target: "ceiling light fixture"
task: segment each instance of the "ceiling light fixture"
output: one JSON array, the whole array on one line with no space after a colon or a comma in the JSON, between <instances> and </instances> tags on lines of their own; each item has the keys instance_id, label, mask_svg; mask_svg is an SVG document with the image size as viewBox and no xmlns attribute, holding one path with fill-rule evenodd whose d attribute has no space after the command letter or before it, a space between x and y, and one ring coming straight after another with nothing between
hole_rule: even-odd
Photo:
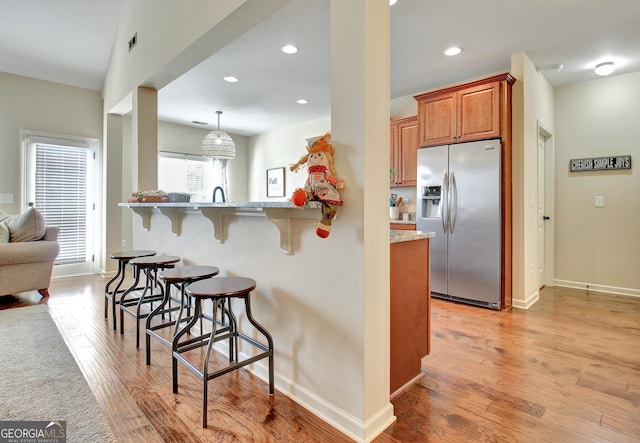
<instances>
[{"instance_id":1,"label":"ceiling light fixture","mask_svg":"<svg viewBox=\"0 0 640 443\"><path fill-rule=\"evenodd\" d=\"M289 44L282 47L281 50L283 53L290 54L294 54L298 52L298 48L296 46L292 45Z\"/></svg>"},{"instance_id":2,"label":"ceiling light fixture","mask_svg":"<svg viewBox=\"0 0 640 443\"><path fill-rule=\"evenodd\" d=\"M615 69L614 63L612 62L605 62L597 65L594 70L595 74L602 76L610 75Z\"/></svg>"},{"instance_id":3,"label":"ceiling light fixture","mask_svg":"<svg viewBox=\"0 0 640 443\"><path fill-rule=\"evenodd\" d=\"M232 138L224 131L220 129L220 116L223 111L216 111L218 118L218 128L209 132L205 137L202 143L202 147L203 155L210 158L225 160L234 159L236 154L235 144Z\"/></svg>"},{"instance_id":4,"label":"ceiling light fixture","mask_svg":"<svg viewBox=\"0 0 640 443\"><path fill-rule=\"evenodd\" d=\"M450 47L444 51L444 54L448 56L454 56L459 54L462 52L462 48L458 47Z\"/></svg>"},{"instance_id":5,"label":"ceiling light fixture","mask_svg":"<svg viewBox=\"0 0 640 443\"><path fill-rule=\"evenodd\" d=\"M397 2L397 0L389 0L389 5L392 6L396 4Z\"/></svg>"},{"instance_id":6,"label":"ceiling light fixture","mask_svg":"<svg viewBox=\"0 0 640 443\"><path fill-rule=\"evenodd\" d=\"M237 77L233 76L225 76L223 79L228 82L233 83L237 82L239 81Z\"/></svg>"},{"instance_id":7,"label":"ceiling light fixture","mask_svg":"<svg viewBox=\"0 0 640 443\"><path fill-rule=\"evenodd\" d=\"M296 103L301 104L308 104L308 100L304 99L300 99L296 101Z\"/></svg>"}]
</instances>

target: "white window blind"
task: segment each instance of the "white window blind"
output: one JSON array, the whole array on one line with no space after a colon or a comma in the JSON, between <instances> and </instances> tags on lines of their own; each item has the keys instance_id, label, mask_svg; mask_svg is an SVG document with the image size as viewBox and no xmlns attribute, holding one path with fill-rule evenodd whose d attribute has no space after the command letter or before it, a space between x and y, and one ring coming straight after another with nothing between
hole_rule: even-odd
<instances>
[{"instance_id":1,"label":"white window blind","mask_svg":"<svg viewBox=\"0 0 640 443\"><path fill-rule=\"evenodd\" d=\"M60 228L59 240L60 250L56 263L63 264L83 263L89 260L87 249L88 210L89 211L88 191L91 187L88 177L88 163L92 153L88 145L74 146L69 146L41 143L35 142L35 199L34 204L43 214L48 225L56 226Z\"/></svg>"}]
</instances>

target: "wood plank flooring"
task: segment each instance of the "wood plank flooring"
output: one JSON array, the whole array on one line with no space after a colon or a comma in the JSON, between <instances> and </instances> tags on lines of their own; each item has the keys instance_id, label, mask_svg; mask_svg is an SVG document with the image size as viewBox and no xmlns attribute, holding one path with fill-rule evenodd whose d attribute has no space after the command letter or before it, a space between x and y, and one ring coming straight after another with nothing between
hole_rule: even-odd
<instances>
[{"instance_id":1,"label":"wood plank flooring","mask_svg":"<svg viewBox=\"0 0 640 443\"><path fill-rule=\"evenodd\" d=\"M640 299L559 288L544 288L540 301L527 311L499 312L432 299L432 320L431 355L422 360L424 376L420 382L393 400L397 421L373 441L378 443L415 442L640 442ZM50 297L42 299L36 292L0 298L0 310L46 302L53 316L106 415L118 442L199 442L347 442L352 441L277 391L273 398L268 397L266 384L243 369L209 382L208 429L201 429L201 381L181 366L179 395L171 394L170 349L153 341L152 367L145 366L144 345L136 352L133 319L125 317L126 333L120 337L103 318L103 290L105 281L97 275L53 280Z\"/></svg>"}]
</instances>

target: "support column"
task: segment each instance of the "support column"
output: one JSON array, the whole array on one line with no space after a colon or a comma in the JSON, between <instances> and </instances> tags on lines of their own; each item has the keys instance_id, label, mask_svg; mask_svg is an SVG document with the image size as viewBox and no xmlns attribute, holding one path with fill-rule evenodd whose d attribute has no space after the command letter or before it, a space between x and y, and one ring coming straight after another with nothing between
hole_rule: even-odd
<instances>
[{"instance_id":1,"label":"support column","mask_svg":"<svg viewBox=\"0 0 640 443\"><path fill-rule=\"evenodd\" d=\"M133 156L138 165L134 165L134 178L133 183L138 185L136 189L144 191L149 190L154 190L158 188L157 169L158 134L158 119L157 90L145 87L138 87L134 95L133 104L133 150L138 154Z\"/></svg>"},{"instance_id":2,"label":"support column","mask_svg":"<svg viewBox=\"0 0 640 443\"><path fill-rule=\"evenodd\" d=\"M389 0L331 0L331 76L332 92L331 121L332 139L338 157L337 164L350 166L350 180L343 191L345 217L360 225L363 245L360 256L353 259L362 261L362 294L355 294L349 305L353 319L361 323L362 354L351 369L361 371L360 398L345 399L341 407L360 421L359 441L370 441L396 419L389 398L390 375L389 338L390 331L389 274L389 233L388 214L389 176L390 43Z\"/></svg>"},{"instance_id":3,"label":"support column","mask_svg":"<svg viewBox=\"0 0 640 443\"><path fill-rule=\"evenodd\" d=\"M102 256L103 270L108 273L115 272L118 264L108 258L110 253L120 250L122 235L122 225L121 220L123 211L112 211L107 208L117 208L117 204L121 202L123 197L122 181L123 149L123 130L122 117L118 115L105 113L104 123L105 129L103 156L103 184L104 206L107 210L103 211L102 228L103 235L102 242Z\"/></svg>"}]
</instances>

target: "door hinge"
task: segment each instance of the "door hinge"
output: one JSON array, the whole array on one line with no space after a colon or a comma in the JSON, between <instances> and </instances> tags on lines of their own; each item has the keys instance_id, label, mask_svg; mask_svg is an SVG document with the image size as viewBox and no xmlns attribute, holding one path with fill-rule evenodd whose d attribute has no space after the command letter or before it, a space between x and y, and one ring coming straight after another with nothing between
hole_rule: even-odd
<instances>
[{"instance_id":1,"label":"door hinge","mask_svg":"<svg viewBox=\"0 0 640 443\"><path fill-rule=\"evenodd\" d=\"M92 208L95 212L96 208L96 204L94 202L92 205Z\"/></svg>"},{"instance_id":2,"label":"door hinge","mask_svg":"<svg viewBox=\"0 0 640 443\"><path fill-rule=\"evenodd\" d=\"M94 262L95 262L95 254L92 254L91 261Z\"/></svg>"}]
</instances>

